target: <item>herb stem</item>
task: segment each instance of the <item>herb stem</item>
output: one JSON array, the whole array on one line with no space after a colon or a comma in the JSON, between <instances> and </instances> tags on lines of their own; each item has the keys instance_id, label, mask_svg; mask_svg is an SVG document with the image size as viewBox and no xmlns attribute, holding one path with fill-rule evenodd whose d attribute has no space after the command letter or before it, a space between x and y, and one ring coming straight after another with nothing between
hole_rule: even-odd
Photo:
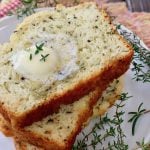
<instances>
[{"instance_id":1,"label":"herb stem","mask_svg":"<svg viewBox=\"0 0 150 150\"><path fill-rule=\"evenodd\" d=\"M150 110L148 110L144 112L143 111L142 115L145 114L150 113Z\"/></svg>"},{"instance_id":2,"label":"herb stem","mask_svg":"<svg viewBox=\"0 0 150 150\"><path fill-rule=\"evenodd\" d=\"M138 108L137 112L129 112L128 114L132 115L130 119L129 118L128 122L132 123L132 134L134 137L135 131L135 127L137 122L140 117L148 113L150 113L150 110L142 109L142 107L143 103L141 103L138 107Z\"/></svg>"}]
</instances>

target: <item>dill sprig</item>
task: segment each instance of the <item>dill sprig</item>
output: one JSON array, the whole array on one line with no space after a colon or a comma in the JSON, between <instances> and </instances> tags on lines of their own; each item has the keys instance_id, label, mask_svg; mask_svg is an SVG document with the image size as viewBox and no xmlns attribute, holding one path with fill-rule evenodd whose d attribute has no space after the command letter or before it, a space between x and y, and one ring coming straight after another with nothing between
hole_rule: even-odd
<instances>
[{"instance_id":1,"label":"dill sprig","mask_svg":"<svg viewBox=\"0 0 150 150\"><path fill-rule=\"evenodd\" d=\"M150 51L146 49L146 48L142 46L140 38L137 37L134 33L127 31L122 28L122 25L118 25L117 28L117 29L122 36L128 40L131 44L134 50L134 55L132 63L133 67L130 69L134 72L134 76L133 79L137 80L135 81L150 82Z\"/></svg>"},{"instance_id":2,"label":"dill sprig","mask_svg":"<svg viewBox=\"0 0 150 150\"><path fill-rule=\"evenodd\" d=\"M122 150L126 150L128 149L128 145L124 142L124 138L126 137L121 127L122 124L124 120L122 118L125 112L121 110L125 106L125 103L123 103L131 97L132 96L128 96L128 93L122 93L120 96L120 102L114 105L115 109L115 113L112 118L111 116L109 117L107 113L104 117L100 117L99 120L94 126L91 131L87 134L86 134L83 132L82 131L83 137L81 140L77 140L77 143L74 145L73 150L84 150L91 149L95 150L97 147L98 145L99 150L115 150L113 149ZM112 141L108 142L106 147L104 147L103 143L108 139L110 138L111 136L113 139ZM91 139L93 140L89 140L89 138Z\"/></svg>"},{"instance_id":3,"label":"dill sprig","mask_svg":"<svg viewBox=\"0 0 150 150\"><path fill-rule=\"evenodd\" d=\"M131 123L132 123L132 133L133 137L135 133L135 128L136 124L139 119L139 117L140 119L142 115L143 116L145 114L150 112L150 110L145 110L147 109L142 108L143 103L141 103L138 107L138 108L137 112L129 112L128 114L132 115L132 117L127 121Z\"/></svg>"}]
</instances>

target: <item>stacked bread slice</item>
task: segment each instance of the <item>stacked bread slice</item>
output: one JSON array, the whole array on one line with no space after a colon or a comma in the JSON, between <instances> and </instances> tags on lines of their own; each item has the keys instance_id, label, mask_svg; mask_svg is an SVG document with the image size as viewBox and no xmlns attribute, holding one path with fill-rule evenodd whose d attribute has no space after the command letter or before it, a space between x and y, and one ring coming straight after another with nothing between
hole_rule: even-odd
<instances>
[{"instance_id":1,"label":"stacked bread slice","mask_svg":"<svg viewBox=\"0 0 150 150\"><path fill-rule=\"evenodd\" d=\"M72 147L76 137L76 136L94 113L96 115L106 111L101 102L105 97L107 105L103 105L108 108L112 104L116 96L113 92L108 96L101 97L103 92L112 81L112 87L116 87L116 79L126 72L129 67L133 53L131 46L118 34L104 10L100 10L95 3L85 3L74 7L66 7L59 5L52 11L39 12L26 18L17 28L13 34L11 35L9 43L4 44L1 48L0 55L0 112L2 116L2 131L11 131L11 134L16 137L17 142L19 138L18 149L34 149L31 144L45 150L70 150ZM51 84L48 84L34 80L34 78L24 77L22 73L16 71L14 65L11 61L12 56L17 53L20 53L21 49L27 49L29 53L32 46L38 38L46 43L45 38L49 37L49 34L54 35L60 34L69 37L68 42L72 39L75 41L77 49L76 60L76 65L78 66L75 72L71 73L60 80L53 80ZM46 59L41 55L43 60L44 63ZM30 55L30 61L32 60L31 53Z\"/></svg>"},{"instance_id":2,"label":"stacked bread slice","mask_svg":"<svg viewBox=\"0 0 150 150\"><path fill-rule=\"evenodd\" d=\"M93 114L91 117L86 119L88 121L92 118L103 115L108 109L111 105L113 105L116 100L118 99L122 89L122 80L121 78L118 80L116 80L111 84L109 86L103 93L101 98L99 98L99 99L93 108ZM34 146L38 144L31 144L25 140L21 141L19 137L16 137L16 133L13 133L13 132L9 123L0 115L0 130L7 136L15 136L14 140L15 140L16 149L19 150L40 150L44 149L39 147L40 146ZM74 116L68 115L70 114L65 114L62 120L58 117L54 119L60 119L58 124L56 121L55 123L49 122L49 124L48 123L44 123L44 121L42 121L38 122L41 124L43 122L43 126L44 125L48 124L48 126L52 126L52 124L54 128L54 126L62 125L62 131L59 131L59 133L65 132L63 131L66 128L65 125L69 126L70 124L61 125L65 121L67 121L68 116L71 119L76 121L75 114ZM83 113L82 115L86 114L83 110L84 108L82 107L80 108L77 109L79 110L72 110L74 114L77 113ZM68 113L72 113L71 112L68 108L68 106L64 106L64 109L67 109ZM79 99L78 104L82 105L84 101L80 100ZM80 128L83 128L88 122L84 121L86 122L82 123L82 127ZM46 135L47 134L43 132L45 131L41 131L43 135L42 134L43 139ZM73 103L71 107L74 108L76 107L76 103L77 102ZM55 140L55 142L59 142L58 141L53 135L53 140ZM56 134L58 131L58 130L53 128L53 129ZM55 148L52 149L56 149L56 148L58 144L55 144ZM59 112L57 115L62 116ZM35 127L35 131L39 129ZM71 127L72 130L74 130L74 127ZM69 130L70 129L67 129L69 133L70 132L72 134ZM36 126L36 124L33 124L33 126ZM66 135L66 133L62 133L65 135ZM71 145L69 142L68 144L71 146ZM78 127L78 125L75 126ZM51 135L52 137L52 134L50 134ZM87 111L89 111L88 109ZM62 149L61 147L60 149ZM51 116L52 118L52 115Z\"/></svg>"}]
</instances>

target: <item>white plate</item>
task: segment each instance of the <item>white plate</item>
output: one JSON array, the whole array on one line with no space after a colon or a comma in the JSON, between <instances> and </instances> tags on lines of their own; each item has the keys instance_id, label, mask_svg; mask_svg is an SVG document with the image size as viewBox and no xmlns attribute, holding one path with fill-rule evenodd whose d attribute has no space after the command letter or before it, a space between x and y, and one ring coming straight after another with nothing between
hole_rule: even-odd
<instances>
[{"instance_id":1,"label":"white plate","mask_svg":"<svg viewBox=\"0 0 150 150\"><path fill-rule=\"evenodd\" d=\"M141 102L144 102L144 106L146 109L150 109L150 84L148 83L137 82L133 80L132 81L133 75L133 74L131 70L128 70L128 71L125 76L124 92L126 92L130 93L128 94L133 96L126 104L124 109L125 109L126 112L125 117L125 121L123 125L123 128L126 135L126 141L129 146L129 150L132 150L136 148L136 141L141 141L144 136L146 142L149 142L150 140L150 118L149 114L147 114L141 118L138 122L136 127L136 131L135 136L132 136L131 133L131 123L130 125L127 121L129 118L128 112L131 111L135 111L138 109L137 108ZM0 43L8 42L9 40L10 34L14 31L17 24L21 22L21 20L18 20L17 17L13 16L9 17L6 17L0 20ZM15 150L13 142L11 138L6 138L1 132L0 135L0 150ZM88 127L88 129L94 124L95 120L93 120ZM109 114L112 114L114 110L113 109L110 109ZM128 32L132 32L125 28L123 29L127 31ZM141 44L144 46L142 42ZM80 138L80 136L77 137Z\"/></svg>"}]
</instances>

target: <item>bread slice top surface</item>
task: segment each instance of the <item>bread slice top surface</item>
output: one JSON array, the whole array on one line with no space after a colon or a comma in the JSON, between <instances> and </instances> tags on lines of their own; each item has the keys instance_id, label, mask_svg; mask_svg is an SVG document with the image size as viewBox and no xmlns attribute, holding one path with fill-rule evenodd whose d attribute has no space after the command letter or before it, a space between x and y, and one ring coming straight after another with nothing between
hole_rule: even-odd
<instances>
[{"instance_id":1,"label":"bread slice top surface","mask_svg":"<svg viewBox=\"0 0 150 150\"><path fill-rule=\"evenodd\" d=\"M12 35L9 43L4 45L1 51L0 60L0 103L4 106L16 116L23 114L28 111L48 101L52 101L56 97L73 89L81 83L88 81L91 77L96 76L105 69L109 66L109 64L116 60L120 60L127 56L132 55L132 50L128 47L127 43L122 40L112 27L109 20L104 12L99 10L95 3L87 3L74 7L66 8L62 6L58 6L52 11L46 11L37 13L27 18L18 26L16 30ZM42 35L44 33L52 34L61 33L66 34L75 40L78 49L77 54L77 65L79 66L79 70L67 77L63 80L59 81L55 81L52 85L43 84L39 82L33 81L29 79L24 79L21 74L16 73L9 60L12 55L19 49L19 45L21 45L25 48L32 44L32 40L38 37L40 33Z\"/></svg>"}]
</instances>

